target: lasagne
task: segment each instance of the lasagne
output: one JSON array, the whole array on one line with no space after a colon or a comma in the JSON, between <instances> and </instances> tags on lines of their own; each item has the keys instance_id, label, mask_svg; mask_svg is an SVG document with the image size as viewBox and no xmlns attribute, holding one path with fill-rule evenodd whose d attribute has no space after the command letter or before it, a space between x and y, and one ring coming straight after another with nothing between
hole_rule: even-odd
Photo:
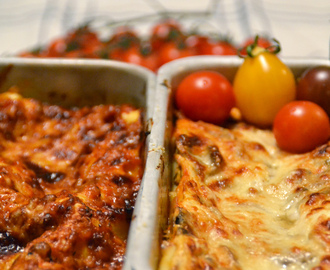
<instances>
[{"instance_id":1,"label":"lasagne","mask_svg":"<svg viewBox=\"0 0 330 270\"><path fill-rule=\"evenodd\" d=\"M315 270L330 269L330 143L321 146L313 151L302 154L291 154L280 150L277 146L271 130L263 130L241 123L225 128L201 122L193 122L184 118L177 121L173 137L175 146L173 180L170 196L170 208L169 227L164 236L160 266L160 270L171 269L236 269L248 270L257 269L311 269Z\"/></svg>"},{"instance_id":2,"label":"lasagne","mask_svg":"<svg viewBox=\"0 0 330 270\"><path fill-rule=\"evenodd\" d=\"M102 105L90 107L67 109L57 106L44 104L32 99L25 98L14 92L0 94L0 269L121 269L123 262L129 224L143 172L143 125L141 110L128 105Z\"/></svg>"}]
</instances>

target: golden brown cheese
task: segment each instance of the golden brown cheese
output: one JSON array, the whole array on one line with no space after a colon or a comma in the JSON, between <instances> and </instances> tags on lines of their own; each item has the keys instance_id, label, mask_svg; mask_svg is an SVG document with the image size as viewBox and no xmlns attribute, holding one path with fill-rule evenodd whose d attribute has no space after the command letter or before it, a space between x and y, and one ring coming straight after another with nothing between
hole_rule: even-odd
<instances>
[{"instance_id":1,"label":"golden brown cheese","mask_svg":"<svg viewBox=\"0 0 330 270\"><path fill-rule=\"evenodd\" d=\"M143 172L143 163L141 155L143 141L142 112L128 105L117 106L105 105L68 110L55 105L45 105L33 99L25 99L17 94L9 92L0 95L0 269L120 269L123 264L128 228L137 193L139 188Z\"/></svg>"},{"instance_id":2,"label":"golden brown cheese","mask_svg":"<svg viewBox=\"0 0 330 270\"><path fill-rule=\"evenodd\" d=\"M245 270L260 269L286 269L290 270L305 269L321 270L330 268L330 144L324 145L308 153L297 155L287 153L279 150L271 131L259 129L239 123L234 128L228 129L201 122L194 122L181 118L177 123L173 138L176 148L173 186L171 194L170 224L162 246L162 257L159 270L172 269L241 269Z\"/></svg>"}]
</instances>

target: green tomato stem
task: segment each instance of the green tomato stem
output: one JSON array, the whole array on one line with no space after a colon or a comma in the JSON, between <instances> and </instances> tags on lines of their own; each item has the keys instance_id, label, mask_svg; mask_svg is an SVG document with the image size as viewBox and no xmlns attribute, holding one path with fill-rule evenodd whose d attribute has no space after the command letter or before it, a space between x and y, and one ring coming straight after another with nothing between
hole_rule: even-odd
<instances>
[{"instance_id":1,"label":"green tomato stem","mask_svg":"<svg viewBox=\"0 0 330 270\"><path fill-rule=\"evenodd\" d=\"M240 49L238 52L238 56L242 58L249 57L253 58L254 57L255 57L262 52L266 51L271 53L273 54L277 54L281 51L281 47L279 41L274 38L271 40L275 43L274 44L266 48L262 48L258 46L258 41L259 37L257 34L256 36L253 43L250 45L246 47L246 49L247 55L242 55L241 52L244 48Z\"/></svg>"}]
</instances>

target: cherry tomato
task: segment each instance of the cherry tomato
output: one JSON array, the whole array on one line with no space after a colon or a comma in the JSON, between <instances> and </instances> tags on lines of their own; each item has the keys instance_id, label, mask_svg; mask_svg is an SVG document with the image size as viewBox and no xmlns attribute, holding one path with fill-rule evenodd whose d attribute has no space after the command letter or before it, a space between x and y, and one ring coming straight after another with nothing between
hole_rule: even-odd
<instances>
[{"instance_id":1,"label":"cherry tomato","mask_svg":"<svg viewBox=\"0 0 330 270\"><path fill-rule=\"evenodd\" d=\"M154 72L157 70L158 66L158 58L156 54L151 52L145 52L144 53L143 48L139 48L135 46L133 46L124 52L122 59L125 62L134 64L142 66L147 68Z\"/></svg>"},{"instance_id":2,"label":"cherry tomato","mask_svg":"<svg viewBox=\"0 0 330 270\"><path fill-rule=\"evenodd\" d=\"M90 53L94 51L100 47L101 46L101 42L98 37L98 35L94 32L87 26L82 26L68 34L65 39L67 45L66 52L76 51L77 50L86 51L86 53ZM84 55L84 53L81 54Z\"/></svg>"},{"instance_id":3,"label":"cherry tomato","mask_svg":"<svg viewBox=\"0 0 330 270\"><path fill-rule=\"evenodd\" d=\"M184 78L183 80L179 85L175 94L175 99L177 107L189 118L196 121L199 120L216 124L221 124L228 118L231 110L235 104L235 99L231 83L221 74L213 71L199 71L191 74Z\"/></svg>"},{"instance_id":4,"label":"cherry tomato","mask_svg":"<svg viewBox=\"0 0 330 270\"><path fill-rule=\"evenodd\" d=\"M121 61L123 61L123 55L124 55L126 50L122 48L118 47L115 47L109 50L108 58L112 60Z\"/></svg>"},{"instance_id":5,"label":"cherry tomato","mask_svg":"<svg viewBox=\"0 0 330 270\"><path fill-rule=\"evenodd\" d=\"M230 43L226 41L210 41L209 39L209 41L205 43L203 47L201 49L201 53L199 54L206 55L237 55L237 49Z\"/></svg>"},{"instance_id":6,"label":"cherry tomato","mask_svg":"<svg viewBox=\"0 0 330 270\"><path fill-rule=\"evenodd\" d=\"M189 35L185 40L185 45L190 48L194 49L196 52L196 54L201 55L202 53L203 48L208 41L209 38L206 36L195 34L191 34L193 35Z\"/></svg>"},{"instance_id":7,"label":"cherry tomato","mask_svg":"<svg viewBox=\"0 0 330 270\"><path fill-rule=\"evenodd\" d=\"M260 36L258 39L258 41L257 45L262 48L267 48L273 45L272 44L272 43L268 38ZM246 39L241 46L242 50L240 52L241 55L247 55L246 48L250 45L254 43L255 39L254 37L249 37L251 38Z\"/></svg>"},{"instance_id":8,"label":"cherry tomato","mask_svg":"<svg viewBox=\"0 0 330 270\"><path fill-rule=\"evenodd\" d=\"M297 98L301 100L308 100L316 103L322 107L326 111L329 116L330 114L330 66L319 66L310 68L305 71L300 78L297 85Z\"/></svg>"},{"instance_id":9,"label":"cherry tomato","mask_svg":"<svg viewBox=\"0 0 330 270\"><path fill-rule=\"evenodd\" d=\"M247 56L243 63L239 68L235 76L233 86L236 99L237 105L242 114L243 118L248 122L263 127L271 126L278 111L287 103L294 100L296 95L296 88L294 75L288 67L274 54L259 47L255 47L253 57Z\"/></svg>"},{"instance_id":10,"label":"cherry tomato","mask_svg":"<svg viewBox=\"0 0 330 270\"><path fill-rule=\"evenodd\" d=\"M116 44L108 46L108 52L109 50L108 58L113 60L122 61L126 61L124 60L124 56L130 49L131 48L139 48L139 45L135 44L131 44L127 47L125 46L121 46L121 44Z\"/></svg>"},{"instance_id":11,"label":"cherry tomato","mask_svg":"<svg viewBox=\"0 0 330 270\"><path fill-rule=\"evenodd\" d=\"M273 128L273 132L279 147L286 151L297 153L301 153L313 150L316 147L324 143L326 143L330 135L330 126L329 119L325 111L315 103L307 101L294 101L285 105L278 113L275 118Z\"/></svg>"},{"instance_id":12,"label":"cherry tomato","mask_svg":"<svg viewBox=\"0 0 330 270\"><path fill-rule=\"evenodd\" d=\"M117 28L116 28L114 33L110 39L107 43L107 45L114 44L117 46L124 48L126 48L130 47L139 43L139 39L137 34L131 27L127 26L121 26Z\"/></svg>"},{"instance_id":13,"label":"cherry tomato","mask_svg":"<svg viewBox=\"0 0 330 270\"><path fill-rule=\"evenodd\" d=\"M160 48L159 52L158 50L159 64L161 65L165 64L173 60L175 60L181 58L192 56L196 55L195 50L191 48L185 46L184 43L177 44L176 42L168 42Z\"/></svg>"},{"instance_id":14,"label":"cherry tomato","mask_svg":"<svg viewBox=\"0 0 330 270\"><path fill-rule=\"evenodd\" d=\"M153 51L154 50L158 50L166 43L170 41L174 41L176 40L183 35L181 30L181 26L176 20L172 19L168 19L161 21L154 26L151 31L151 36L150 38Z\"/></svg>"},{"instance_id":15,"label":"cherry tomato","mask_svg":"<svg viewBox=\"0 0 330 270\"><path fill-rule=\"evenodd\" d=\"M49 46L48 45L47 56L50 57L56 57L63 56L67 48L67 44L65 39L63 38L58 38L51 42Z\"/></svg>"}]
</instances>

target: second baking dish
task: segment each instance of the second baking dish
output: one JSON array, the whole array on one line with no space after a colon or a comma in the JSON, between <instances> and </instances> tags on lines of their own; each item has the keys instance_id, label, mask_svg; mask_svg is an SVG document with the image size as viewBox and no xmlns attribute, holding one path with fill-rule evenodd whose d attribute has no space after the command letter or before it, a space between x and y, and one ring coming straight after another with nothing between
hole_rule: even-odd
<instances>
[{"instance_id":1,"label":"second baking dish","mask_svg":"<svg viewBox=\"0 0 330 270\"><path fill-rule=\"evenodd\" d=\"M134 224L135 231L130 235L133 244L129 246L127 269L157 269L159 260L161 269L242 269L253 269L257 265L267 266L267 269L288 269L297 267L302 270L325 265L327 260L326 233L325 226L329 211L326 206L328 200L327 181L329 174L327 162L328 157L327 144L307 154L293 155L279 150L270 131L259 129L249 126L240 125L229 130L217 126L184 120L180 120L180 126L174 126L174 108L173 96L179 84L187 75L200 70L210 70L220 72L232 82L242 60L235 57L196 57L176 61L162 67L159 72L157 80L156 105L154 112L154 124L150 139L161 161L157 167L162 169L158 174L158 180L146 189L140 210L144 219L137 217ZM285 63L292 71L296 79L308 68L319 65L329 66L328 61L309 59L284 59ZM267 178L263 181L270 184L264 190L258 181L264 178L245 178L259 171L269 172L270 168L276 173L276 184ZM229 191L239 189L239 179L250 181L247 189L231 196ZM234 168L234 164L241 164L242 168L231 178L227 178L222 173ZM255 217L247 219L248 223L243 223L245 212L256 212ZM231 164L228 159L233 158L241 152L242 157ZM263 200L257 202L258 194L268 194ZM311 231L306 238L301 226ZM231 149L232 144L232 156L222 155ZM205 179L200 175L211 174L211 178ZM171 140L175 141L177 149L172 148ZM242 194L246 197L245 201L237 197ZM204 169L216 167L221 171ZM267 232L271 237L261 238ZM252 171L251 163L257 167ZM271 224L274 231L269 234ZM215 245L210 247L209 240ZM246 233L254 229L255 233ZM288 198L283 195L291 193ZM196 181L200 177L205 180ZM171 168L175 162L176 168ZM289 164L295 164L288 169ZM255 155L260 158L254 160ZM219 137L225 140L218 141ZM267 168L266 161L270 162ZM310 167L313 162L314 169ZM196 193L189 192L194 189ZM296 206L299 210L295 213ZM270 219L271 214L276 214ZM298 212L301 218L297 218Z\"/></svg>"}]
</instances>

